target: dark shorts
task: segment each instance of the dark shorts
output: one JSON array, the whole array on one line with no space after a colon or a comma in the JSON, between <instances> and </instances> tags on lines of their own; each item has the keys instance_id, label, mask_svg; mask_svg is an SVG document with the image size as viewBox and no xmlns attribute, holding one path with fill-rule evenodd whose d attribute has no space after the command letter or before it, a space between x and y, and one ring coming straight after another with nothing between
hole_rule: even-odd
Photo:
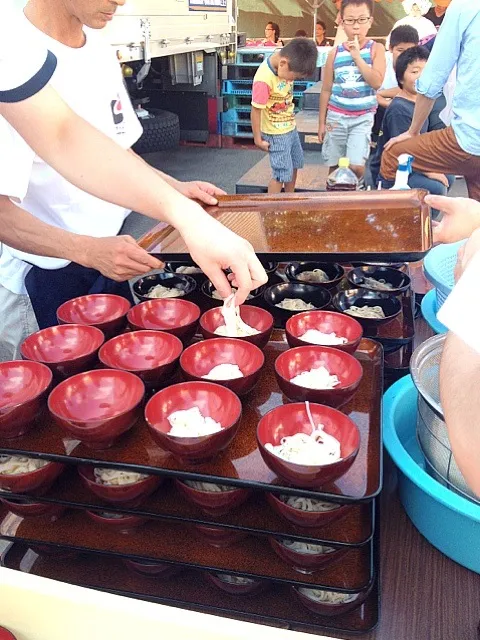
<instances>
[{"instance_id":1,"label":"dark shorts","mask_svg":"<svg viewBox=\"0 0 480 640\"><path fill-rule=\"evenodd\" d=\"M278 182L283 183L290 183L293 179L293 174L294 170L303 168L304 164L304 155L298 132L296 129L288 133L271 135L262 133L262 138L270 144L269 155L274 179Z\"/></svg>"},{"instance_id":2,"label":"dark shorts","mask_svg":"<svg viewBox=\"0 0 480 640\"><path fill-rule=\"evenodd\" d=\"M71 263L64 268L53 270L48 270L33 266L28 273L25 280L25 284L40 329L57 325L56 311L59 306L70 299L88 294L101 293L115 294L126 298L133 303L133 299L128 282L119 283L103 276L98 271L84 267L75 263Z\"/></svg>"}]
</instances>

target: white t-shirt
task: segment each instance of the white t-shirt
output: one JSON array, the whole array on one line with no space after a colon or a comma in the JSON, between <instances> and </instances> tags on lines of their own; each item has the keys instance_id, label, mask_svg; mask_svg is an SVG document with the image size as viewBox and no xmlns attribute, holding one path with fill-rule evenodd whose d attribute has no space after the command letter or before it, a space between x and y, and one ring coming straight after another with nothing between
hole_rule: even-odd
<instances>
[{"instance_id":1,"label":"white t-shirt","mask_svg":"<svg viewBox=\"0 0 480 640\"><path fill-rule=\"evenodd\" d=\"M37 29L22 15L19 21L21 27L15 35L19 41L28 42L50 50L57 57L57 67L50 83L70 107L79 115L102 132L118 142L124 148L130 148L141 136L142 128L129 99L114 50L104 41L99 33L85 28L86 42L82 48L76 49L64 46ZM20 206L45 222L72 232L97 237L113 236L118 233L128 212L124 209L94 197L71 184L30 150L30 154L18 153L20 146L19 137L7 123L0 118L0 147L2 151L0 165L0 194L6 195L19 201ZM58 269L67 265L69 261L36 256L15 250L4 245L0 261L0 284L16 294L25 293L24 280L32 264L48 269ZM93 147L92 156L98 161Z\"/></svg>"},{"instance_id":2,"label":"white t-shirt","mask_svg":"<svg viewBox=\"0 0 480 640\"><path fill-rule=\"evenodd\" d=\"M480 332L479 328L480 306L480 300L476 294L480 275L480 254L477 254L470 262L467 268L442 307L438 313L438 319L469 346L480 354Z\"/></svg>"},{"instance_id":3,"label":"white t-shirt","mask_svg":"<svg viewBox=\"0 0 480 640\"><path fill-rule=\"evenodd\" d=\"M0 12L0 102L18 102L34 95L46 85L52 76L56 66L55 56L40 44L38 46L33 43L22 42L16 33L17 17L13 10L3 8Z\"/></svg>"},{"instance_id":4,"label":"white t-shirt","mask_svg":"<svg viewBox=\"0 0 480 640\"><path fill-rule=\"evenodd\" d=\"M387 90L395 88L398 88L398 84L394 67L393 62L393 55L390 51L386 51L386 70L383 83L380 90Z\"/></svg>"}]
</instances>

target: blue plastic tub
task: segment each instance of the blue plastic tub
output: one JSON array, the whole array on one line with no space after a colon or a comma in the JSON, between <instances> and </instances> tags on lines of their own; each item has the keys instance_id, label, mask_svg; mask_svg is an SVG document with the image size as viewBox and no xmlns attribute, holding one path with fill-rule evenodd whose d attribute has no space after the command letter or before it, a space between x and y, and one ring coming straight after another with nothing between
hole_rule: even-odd
<instances>
[{"instance_id":1,"label":"blue plastic tub","mask_svg":"<svg viewBox=\"0 0 480 640\"><path fill-rule=\"evenodd\" d=\"M424 319L433 331L438 334L446 333L448 330L446 326L437 319L437 297L436 290L432 288L423 298L421 304L421 310Z\"/></svg>"},{"instance_id":2,"label":"blue plastic tub","mask_svg":"<svg viewBox=\"0 0 480 640\"><path fill-rule=\"evenodd\" d=\"M399 470L399 491L402 504L416 528L432 545L451 559L473 571L480 573L480 506L452 492L440 484L428 474L425 468L426 464L416 439L417 392L410 375L393 384L384 396L384 422L383 426L384 442L386 448Z\"/></svg>"}]
</instances>

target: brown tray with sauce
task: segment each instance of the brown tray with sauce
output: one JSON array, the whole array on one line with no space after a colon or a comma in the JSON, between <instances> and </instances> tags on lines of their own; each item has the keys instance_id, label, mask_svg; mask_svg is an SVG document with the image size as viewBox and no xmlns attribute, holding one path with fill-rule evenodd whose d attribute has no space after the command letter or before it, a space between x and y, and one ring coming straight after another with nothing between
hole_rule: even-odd
<instances>
[{"instance_id":1,"label":"brown tray with sauce","mask_svg":"<svg viewBox=\"0 0 480 640\"><path fill-rule=\"evenodd\" d=\"M196 506L188 502L179 492L170 480L166 480L153 495L140 506L128 508L109 504L96 497L84 487L73 467L63 473L46 495L33 498L35 502L63 504L69 507L94 509L102 508L112 512L131 513L157 519L196 524L217 525L228 529L239 530L258 535L281 535L307 542L335 543L341 546L360 546L370 541L375 530L375 516L374 501L364 504L352 505L344 516L322 528L299 528L277 514L269 505L263 492L254 492L244 504L221 516L206 515ZM16 498L28 501L25 495L9 493L4 498Z\"/></svg>"},{"instance_id":2,"label":"brown tray with sauce","mask_svg":"<svg viewBox=\"0 0 480 640\"><path fill-rule=\"evenodd\" d=\"M2 563L7 568L79 586L117 593L121 595L153 601L172 606L191 609L211 614L319 634L324 628L350 633L366 633L374 627L379 619L377 582L363 605L344 615L333 617L326 617L311 613L301 605L293 595L290 587L278 584L272 585L265 592L251 596L237 596L228 594L215 587L197 570L186 570L167 579L136 574L125 566L120 559L95 554L83 554L79 557L69 558L67 562L58 562L55 557L41 556L25 545L16 542L3 554Z\"/></svg>"},{"instance_id":3,"label":"brown tray with sauce","mask_svg":"<svg viewBox=\"0 0 480 640\"><path fill-rule=\"evenodd\" d=\"M79 510L70 510L53 522L50 518L42 517L25 519L13 514L3 506L0 510L0 538L32 544L66 547L77 550L155 560L207 570L245 575L254 578L270 579L276 582L324 587L350 593L362 590L372 583L374 576L373 541L362 547L351 547L323 568L311 573L305 573L298 571L277 556L265 538L249 536L226 548L219 548L209 545L192 526L150 520L129 533L122 533L90 520L87 514Z\"/></svg>"},{"instance_id":4,"label":"brown tray with sauce","mask_svg":"<svg viewBox=\"0 0 480 640\"><path fill-rule=\"evenodd\" d=\"M218 206L206 209L210 214L229 228L248 240L259 257L278 260L312 259L313 254L318 259L343 262L369 260L374 261L414 261L422 259L432 245L430 210L424 199L428 192L421 190L395 191L386 190L365 192L312 193L282 194L274 196L268 194L220 197ZM142 246L152 253L161 255L163 259L189 259L189 253L184 241L176 230L165 224L160 224L142 238Z\"/></svg>"},{"instance_id":5,"label":"brown tray with sauce","mask_svg":"<svg viewBox=\"0 0 480 640\"><path fill-rule=\"evenodd\" d=\"M47 417L30 434L11 440L0 440L0 453L14 453L31 455L63 462L84 463L131 468L144 473L154 473L188 479L219 483L286 494L320 498L340 503L369 501L380 493L382 484L383 453L381 427L381 406L383 390L383 348L377 341L363 339L356 354L363 366L364 374L355 396L341 409L357 423L361 436L360 449L354 464L342 477L316 491L296 488L283 482L266 466L257 447L256 430L260 418L273 408L289 402L279 390L274 373L274 362L277 356L288 348L284 333L276 331L265 351L266 361L262 377L258 385L245 399L241 424L238 434L228 449L212 461L201 465L187 466L159 447L152 439L143 418L110 449L97 451L88 448L76 440L71 440Z\"/></svg>"}]
</instances>

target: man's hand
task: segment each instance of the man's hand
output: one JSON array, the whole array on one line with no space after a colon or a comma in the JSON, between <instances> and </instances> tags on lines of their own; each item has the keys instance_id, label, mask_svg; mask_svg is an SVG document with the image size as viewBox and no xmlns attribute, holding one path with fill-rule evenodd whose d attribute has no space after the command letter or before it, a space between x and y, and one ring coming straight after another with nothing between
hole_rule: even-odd
<instances>
[{"instance_id":1,"label":"man's hand","mask_svg":"<svg viewBox=\"0 0 480 640\"><path fill-rule=\"evenodd\" d=\"M409 131L406 132L389 140L386 145L385 144L384 150L388 150L389 149L395 144L403 142L406 142L416 136Z\"/></svg>"},{"instance_id":2,"label":"man's hand","mask_svg":"<svg viewBox=\"0 0 480 640\"><path fill-rule=\"evenodd\" d=\"M474 231L480 227L480 203L474 200L466 198L454 198L439 196L428 195L424 200L430 206L443 212L443 219L433 227L433 240L437 243L452 243L469 238Z\"/></svg>"},{"instance_id":3,"label":"man's hand","mask_svg":"<svg viewBox=\"0 0 480 640\"><path fill-rule=\"evenodd\" d=\"M267 276L263 267L256 256L250 243L234 233L203 211L201 215L195 215L190 218L189 224L180 230L193 260L209 278L224 299L231 294L231 284L237 287L236 300L235 305L243 304L251 290L259 287L267 282ZM223 271L229 268L232 272L231 283Z\"/></svg>"},{"instance_id":4,"label":"man's hand","mask_svg":"<svg viewBox=\"0 0 480 640\"><path fill-rule=\"evenodd\" d=\"M255 139L254 142L255 146L256 146L263 151L268 153L270 149L270 143L260 138L261 139Z\"/></svg>"},{"instance_id":5,"label":"man's hand","mask_svg":"<svg viewBox=\"0 0 480 640\"><path fill-rule=\"evenodd\" d=\"M215 206L218 202L217 197L220 196L226 195L226 192L212 184L211 183L199 181L183 182L178 181L175 187L181 194L190 199L193 199L208 205Z\"/></svg>"},{"instance_id":6,"label":"man's hand","mask_svg":"<svg viewBox=\"0 0 480 640\"><path fill-rule=\"evenodd\" d=\"M81 251L78 262L86 267L96 269L105 276L119 282L126 281L134 277L143 275L151 270L163 268L163 264L140 247L131 236L123 236L100 238L81 236L79 240Z\"/></svg>"},{"instance_id":7,"label":"man's hand","mask_svg":"<svg viewBox=\"0 0 480 640\"><path fill-rule=\"evenodd\" d=\"M449 187L449 183L447 178L445 174L433 172L426 172L425 176L433 180L435 180L439 182L444 185L448 190Z\"/></svg>"}]
</instances>

